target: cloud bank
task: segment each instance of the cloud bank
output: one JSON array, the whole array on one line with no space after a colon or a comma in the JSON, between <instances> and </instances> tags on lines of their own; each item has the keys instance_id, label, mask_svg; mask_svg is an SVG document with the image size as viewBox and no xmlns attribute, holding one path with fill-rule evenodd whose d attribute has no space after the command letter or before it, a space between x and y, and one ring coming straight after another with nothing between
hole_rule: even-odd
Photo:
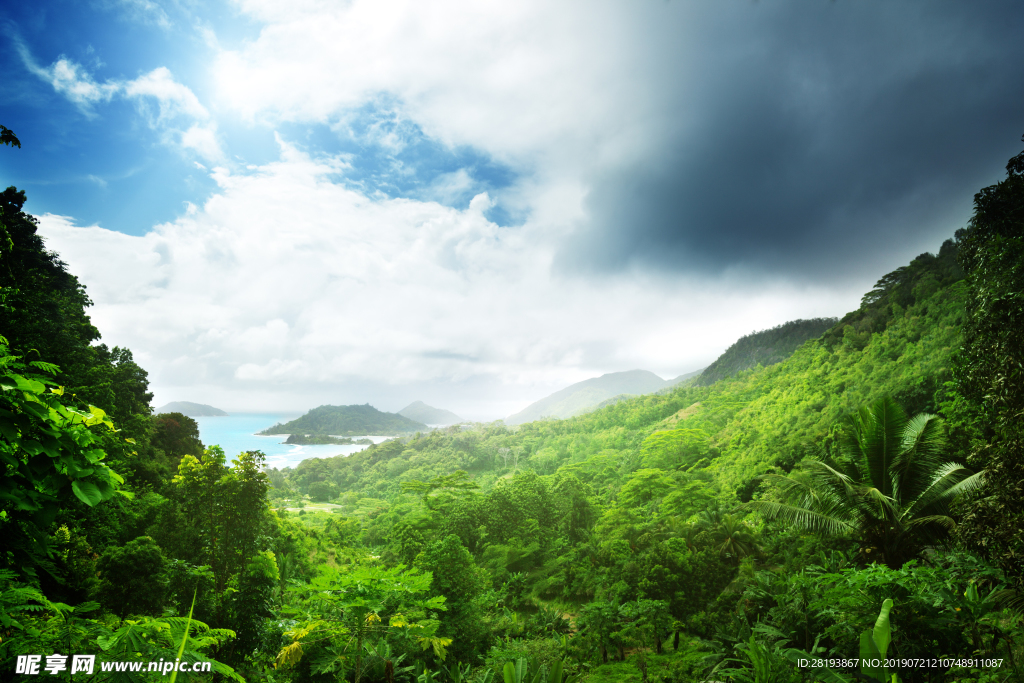
<instances>
[{"instance_id":1,"label":"cloud bank","mask_svg":"<svg viewBox=\"0 0 1024 683\"><path fill-rule=\"evenodd\" d=\"M100 81L66 56L43 68L24 55L25 66L93 118L115 97L133 101L140 117L166 141L213 167L214 195L139 238L76 224L74 218L45 215L41 230L91 289L97 323L111 342L131 346L152 372L158 400L198 400L230 409L307 408L320 403L370 402L391 410L418 398L474 418L506 416L556 388L606 372L644 368L668 377L706 365L740 335L797 318L847 313L878 277L939 244L967 219L974 191L998 178L1024 127L1023 44L1014 32L1024 8L1008 0L968 6L957 2L657 2L475 3L354 0L350 2L236 0L233 6L256 32L230 41L200 20L196 32L210 52L201 72L185 77L161 65L132 80ZM277 136L272 160L247 163L246 136Z\"/></svg>"},{"instance_id":2,"label":"cloud bank","mask_svg":"<svg viewBox=\"0 0 1024 683\"><path fill-rule=\"evenodd\" d=\"M339 159L311 157L282 142L281 160L242 175L214 172L220 191L200 208L139 238L95 227L77 227L66 217L43 215L40 230L82 278L97 304L92 313L107 342L135 349L158 389L157 402L197 392L232 409L308 408L320 402L382 401L394 411L417 398L430 398L472 416L493 419L508 414L548 390L613 369L645 367L670 376L694 369L751 328L770 326L788 318L830 312L836 292L795 288L781 282L751 297L740 282L664 279L636 273L597 280L560 277L550 269L555 249L551 226L531 222L518 229L501 228L483 217L491 199L479 194L464 211L408 199L371 199L334 181L345 165ZM724 325L714 311L724 308L742 323Z\"/></svg>"}]
</instances>

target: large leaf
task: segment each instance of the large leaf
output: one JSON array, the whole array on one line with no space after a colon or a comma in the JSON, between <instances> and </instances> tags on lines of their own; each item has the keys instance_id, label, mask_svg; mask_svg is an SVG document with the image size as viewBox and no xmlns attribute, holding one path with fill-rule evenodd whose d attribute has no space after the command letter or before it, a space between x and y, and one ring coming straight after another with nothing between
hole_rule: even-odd
<instances>
[{"instance_id":1,"label":"large leaf","mask_svg":"<svg viewBox=\"0 0 1024 683\"><path fill-rule=\"evenodd\" d=\"M878 666L872 666L872 664L881 659L879 651L873 637L872 629L868 629L860 634L860 658L861 662L860 671L867 676L878 681L884 681L884 669Z\"/></svg>"},{"instance_id":2,"label":"large leaf","mask_svg":"<svg viewBox=\"0 0 1024 683\"><path fill-rule=\"evenodd\" d=\"M890 612L893 606L893 600L888 598L884 601L875 625L872 632L874 642L882 659L886 657L887 650L891 641Z\"/></svg>"},{"instance_id":3,"label":"large leaf","mask_svg":"<svg viewBox=\"0 0 1024 683\"><path fill-rule=\"evenodd\" d=\"M103 495L98 486L94 482L76 480L72 482L72 490L80 500L91 507L94 506L103 500Z\"/></svg>"}]
</instances>

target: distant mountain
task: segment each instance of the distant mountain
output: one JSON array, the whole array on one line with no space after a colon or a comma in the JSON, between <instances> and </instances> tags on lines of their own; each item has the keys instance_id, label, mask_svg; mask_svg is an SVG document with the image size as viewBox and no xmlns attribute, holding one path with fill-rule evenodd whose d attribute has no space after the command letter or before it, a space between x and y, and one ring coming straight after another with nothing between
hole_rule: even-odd
<instances>
[{"instance_id":1,"label":"distant mountain","mask_svg":"<svg viewBox=\"0 0 1024 683\"><path fill-rule=\"evenodd\" d=\"M505 419L505 424L514 425L546 418L554 418L563 419L590 411L606 400L622 395L637 395L653 393L668 386L680 379L666 381L651 372L643 370L633 370L624 372L610 373L574 384L530 405L522 411Z\"/></svg>"},{"instance_id":2,"label":"distant mountain","mask_svg":"<svg viewBox=\"0 0 1024 683\"><path fill-rule=\"evenodd\" d=\"M702 368L691 372L683 374L667 381L667 385L657 393L668 393L673 387L686 381L697 377L702 374L705 368Z\"/></svg>"},{"instance_id":3,"label":"distant mountain","mask_svg":"<svg viewBox=\"0 0 1024 683\"><path fill-rule=\"evenodd\" d=\"M758 365L767 366L783 361L808 340L820 337L839 322L836 318L815 318L815 319L791 321L767 330L752 333L741 338L731 346L715 361L704 370L694 383L699 386L706 386Z\"/></svg>"},{"instance_id":4,"label":"distant mountain","mask_svg":"<svg viewBox=\"0 0 1024 683\"><path fill-rule=\"evenodd\" d=\"M217 408L208 405L184 401L178 401L169 403L156 410L156 414L174 412L181 413L189 417L224 416L228 416L228 413Z\"/></svg>"},{"instance_id":5,"label":"distant mountain","mask_svg":"<svg viewBox=\"0 0 1024 683\"><path fill-rule=\"evenodd\" d=\"M420 401L416 401L398 412L397 414L418 422L430 425L449 425L464 422L461 417L450 411L432 407Z\"/></svg>"},{"instance_id":6,"label":"distant mountain","mask_svg":"<svg viewBox=\"0 0 1024 683\"><path fill-rule=\"evenodd\" d=\"M301 417L283 424L278 424L261 432L264 435L288 434L349 436L366 435L397 435L429 430L426 425L398 414L382 412L368 404L360 405L337 406L325 405L311 410Z\"/></svg>"}]
</instances>

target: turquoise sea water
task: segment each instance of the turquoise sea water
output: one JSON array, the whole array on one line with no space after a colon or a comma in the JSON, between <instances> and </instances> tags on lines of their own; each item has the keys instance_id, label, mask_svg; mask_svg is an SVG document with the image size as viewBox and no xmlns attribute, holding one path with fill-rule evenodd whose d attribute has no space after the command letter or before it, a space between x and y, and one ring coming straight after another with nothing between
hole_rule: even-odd
<instances>
[{"instance_id":1,"label":"turquoise sea water","mask_svg":"<svg viewBox=\"0 0 1024 683\"><path fill-rule=\"evenodd\" d=\"M364 445L287 445L283 443L287 435L259 436L255 432L295 418L300 414L233 414L228 416L195 418L199 426L201 440L206 446L219 445L225 450L229 461L242 451L261 450L267 455L267 466L279 468L294 467L304 459L333 457L340 454L347 455L365 449ZM385 436L366 435L376 443L386 440Z\"/></svg>"}]
</instances>

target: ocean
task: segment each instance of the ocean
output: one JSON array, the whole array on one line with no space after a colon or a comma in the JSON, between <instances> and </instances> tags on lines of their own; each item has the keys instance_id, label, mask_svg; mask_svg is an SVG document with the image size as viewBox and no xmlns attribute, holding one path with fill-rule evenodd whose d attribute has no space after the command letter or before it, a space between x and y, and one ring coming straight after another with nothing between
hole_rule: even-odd
<instances>
[{"instance_id":1,"label":"ocean","mask_svg":"<svg viewBox=\"0 0 1024 683\"><path fill-rule=\"evenodd\" d=\"M282 443L287 435L259 436L255 432L295 418L300 414L232 414L228 416L194 418L199 426L201 440L205 446L218 445L224 449L229 461L243 451L260 450L267 454L266 467L275 468L294 467L303 460L310 458L325 458L340 455L349 455L364 449L366 445L291 445ZM378 444L390 437L374 435L353 438L368 438Z\"/></svg>"}]
</instances>

